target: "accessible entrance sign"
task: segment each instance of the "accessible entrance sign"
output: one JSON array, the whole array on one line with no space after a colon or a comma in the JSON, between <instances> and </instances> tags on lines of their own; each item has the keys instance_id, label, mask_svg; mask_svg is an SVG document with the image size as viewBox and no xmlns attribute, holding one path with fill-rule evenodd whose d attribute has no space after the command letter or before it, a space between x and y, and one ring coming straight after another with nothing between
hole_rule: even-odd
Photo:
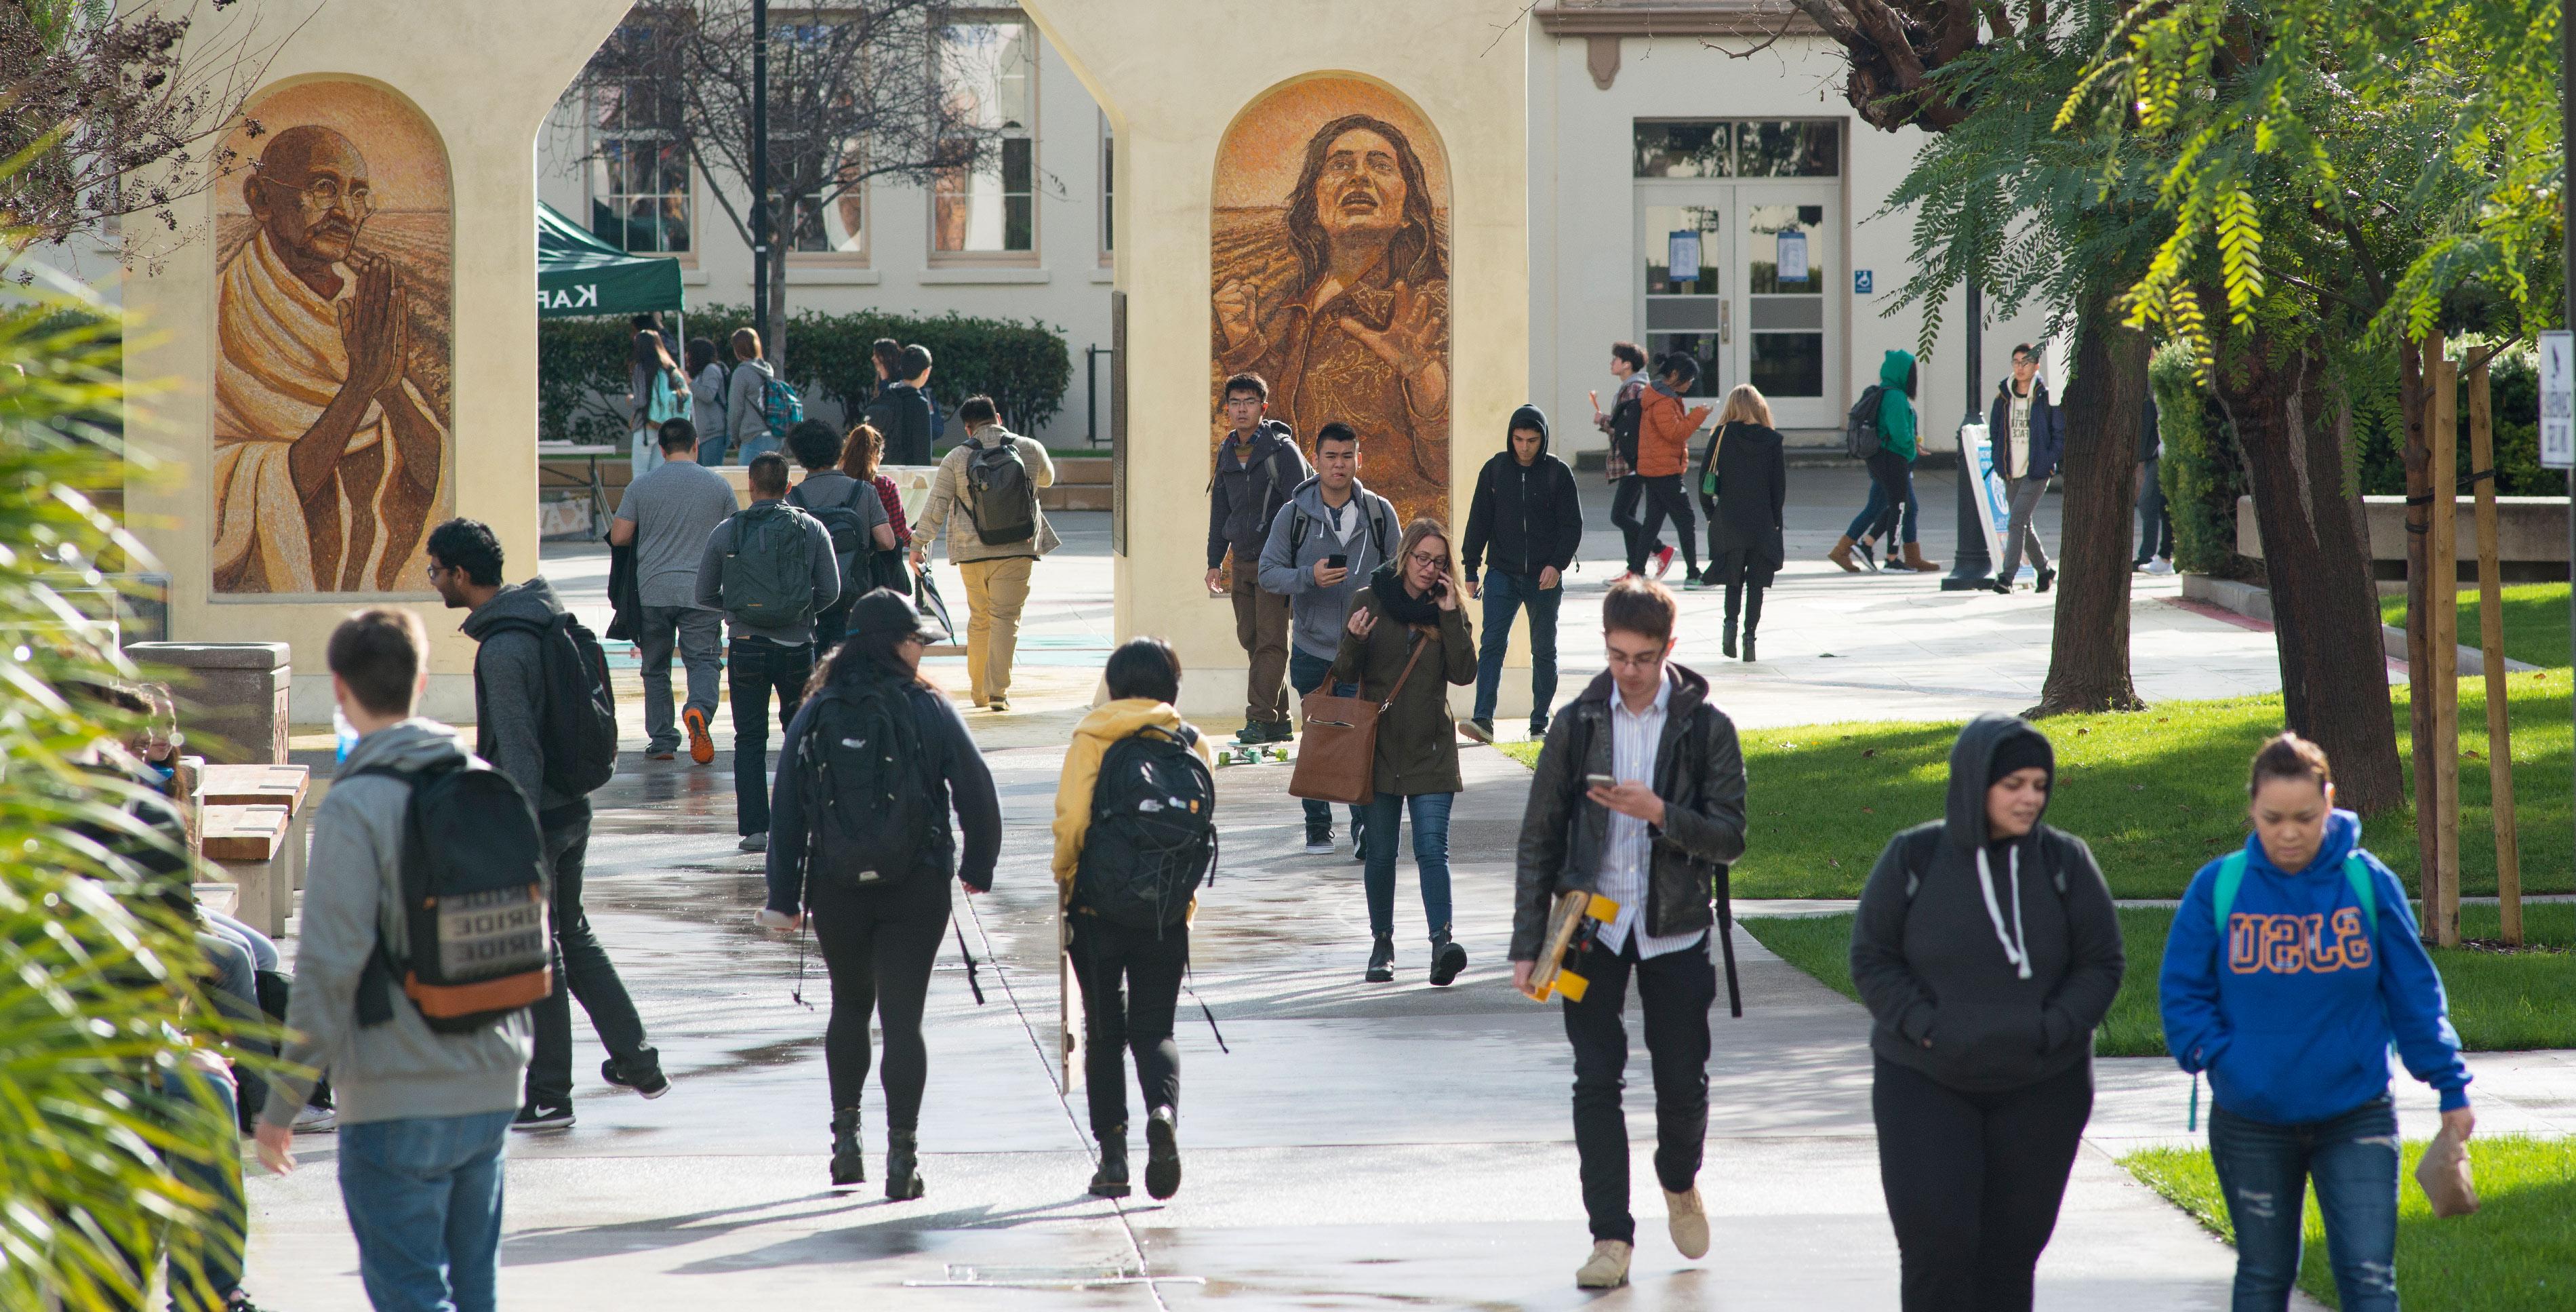
<instances>
[{"instance_id":1,"label":"accessible entrance sign","mask_svg":"<svg viewBox=\"0 0 2576 1312\"><path fill-rule=\"evenodd\" d=\"M2546 469L2576 469L2576 336L2564 329L2539 333L2539 434L2540 464Z\"/></svg>"}]
</instances>

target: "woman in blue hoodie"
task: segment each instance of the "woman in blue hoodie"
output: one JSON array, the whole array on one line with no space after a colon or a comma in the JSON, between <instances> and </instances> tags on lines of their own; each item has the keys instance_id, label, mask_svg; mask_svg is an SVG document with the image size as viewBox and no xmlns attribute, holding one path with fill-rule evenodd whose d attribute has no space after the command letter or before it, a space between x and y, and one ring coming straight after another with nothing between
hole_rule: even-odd
<instances>
[{"instance_id":1,"label":"woman in blue hoodie","mask_svg":"<svg viewBox=\"0 0 2576 1312\"><path fill-rule=\"evenodd\" d=\"M2208 1072L2214 1093L2209 1145L2237 1235L2234 1312L2275 1312L2286 1307L2301 1261L2303 1186L2315 1185L2341 1305L2348 1312L2398 1308L2394 1263L2400 1152L2387 1055L2392 1044L2412 1075L2439 1090L2443 1125L2466 1140L2475 1122L2464 1090L2469 1082L2439 976L2422 944L2404 889L2387 867L2361 848L2358 816L2334 807L2329 762L2316 745L2284 732L2255 755L2250 785L2253 832L2244 849L2200 869L2187 890L2168 939L2159 986L2168 1049L2187 1072Z\"/></svg>"}]
</instances>

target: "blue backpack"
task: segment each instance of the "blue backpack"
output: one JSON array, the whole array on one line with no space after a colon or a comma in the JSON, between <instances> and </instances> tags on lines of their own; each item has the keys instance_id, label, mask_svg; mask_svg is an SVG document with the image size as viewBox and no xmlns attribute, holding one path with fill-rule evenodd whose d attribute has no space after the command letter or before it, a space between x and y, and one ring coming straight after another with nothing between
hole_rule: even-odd
<instances>
[{"instance_id":1,"label":"blue backpack","mask_svg":"<svg viewBox=\"0 0 2576 1312\"><path fill-rule=\"evenodd\" d=\"M2216 929L2223 944L2228 932L2229 917L2248 868L2248 855L2241 849L2221 860L2213 893L2213 908ZM2367 929L2375 935L2377 915L2375 884L2372 874L2359 852L2347 854L2343 867L2343 873L2354 894Z\"/></svg>"}]
</instances>

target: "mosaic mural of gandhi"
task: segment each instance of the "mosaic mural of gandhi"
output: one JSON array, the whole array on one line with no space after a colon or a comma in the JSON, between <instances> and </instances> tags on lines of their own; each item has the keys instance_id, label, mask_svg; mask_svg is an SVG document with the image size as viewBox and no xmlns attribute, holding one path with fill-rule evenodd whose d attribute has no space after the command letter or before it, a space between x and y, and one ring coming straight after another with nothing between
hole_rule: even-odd
<instances>
[{"instance_id":1,"label":"mosaic mural of gandhi","mask_svg":"<svg viewBox=\"0 0 2576 1312\"><path fill-rule=\"evenodd\" d=\"M273 132L243 182L242 196L255 229L223 258L218 277L218 350L214 402L214 590L222 594L418 590L420 580L404 578L444 484L449 409L443 369L423 362L445 354L445 342L422 342L424 320L444 324L446 270L412 268L403 251L370 239L369 222L388 206L357 142L333 127L304 123ZM438 262L444 262L446 196L409 198L435 218Z\"/></svg>"},{"instance_id":2,"label":"mosaic mural of gandhi","mask_svg":"<svg viewBox=\"0 0 2576 1312\"><path fill-rule=\"evenodd\" d=\"M1406 514L1444 514L1449 456L1449 297L1444 196L1437 195L1406 132L1380 116L1349 112L1322 124L1306 142L1302 166L1274 218L1216 242L1213 304L1218 377L1249 369L1272 381L1274 417L1290 422L1303 440L1330 419L1348 422L1361 432L1367 484L1395 499Z\"/></svg>"}]
</instances>

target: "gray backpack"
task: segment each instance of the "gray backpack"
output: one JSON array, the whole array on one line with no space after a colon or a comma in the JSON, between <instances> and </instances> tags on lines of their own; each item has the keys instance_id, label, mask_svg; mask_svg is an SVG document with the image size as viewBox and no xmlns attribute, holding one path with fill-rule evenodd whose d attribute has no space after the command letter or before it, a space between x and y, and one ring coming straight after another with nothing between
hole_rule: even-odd
<instances>
[{"instance_id":1,"label":"gray backpack","mask_svg":"<svg viewBox=\"0 0 2576 1312\"><path fill-rule=\"evenodd\" d=\"M1035 536L1038 507L1036 486L1029 469L1016 450L1016 442L1007 436L990 447L970 442L964 472L968 493L963 502L982 544L1002 547L1027 542Z\"/></svg>"},{"instance_id":2,"label":"gray backpack","mask_svg":"<svg viewBox=\"0 0 2576 1312\"><path fill-rule=\"evenodd\" d=\"M805 553L809 516L782 503L767 503L734 515L734 546L721 558L720 599L723 610L737 623L766 628L786 627L811 617L813 596L812 568Z\"/></svg>"}]
</instances>

